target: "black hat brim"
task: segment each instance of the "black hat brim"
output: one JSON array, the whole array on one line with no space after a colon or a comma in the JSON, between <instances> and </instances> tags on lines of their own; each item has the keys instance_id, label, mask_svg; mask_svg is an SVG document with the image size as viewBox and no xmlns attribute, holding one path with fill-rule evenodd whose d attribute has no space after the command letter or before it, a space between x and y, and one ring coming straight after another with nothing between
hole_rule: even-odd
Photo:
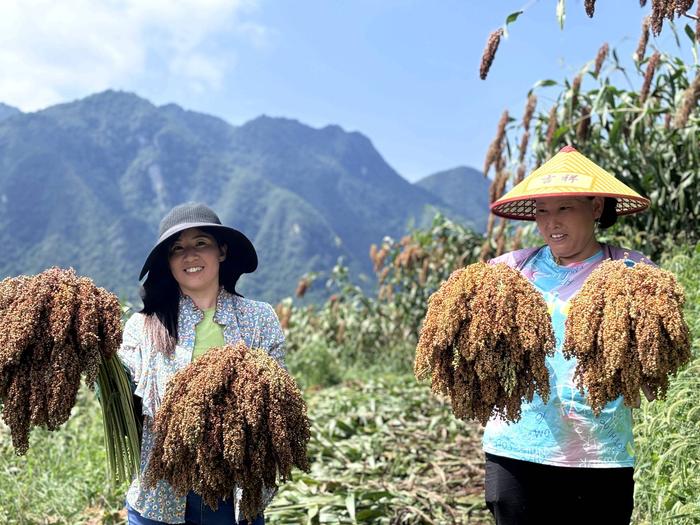
<instances>
[{"instance_id":1,"label":"black hat brim","mask_svg":"<svg viewBox=\"0 0 700 525\"><path fill-rule=\"evenodd\" d=\"M243 273L251 273L256 270L258 263L257 253L251 241L241 232L232 228L222 225L209 222L203 223L182 223L172 227L161 235L157 242L148 255L139 276L139 280L143 279L150 269L154 259L160 255L161 248L166 245L170 239L186 229L193 228L199 228L216 229L218 234L222 237L228 248L228 256L235 257L236 267Z\"/></svg>"}]
</instances>

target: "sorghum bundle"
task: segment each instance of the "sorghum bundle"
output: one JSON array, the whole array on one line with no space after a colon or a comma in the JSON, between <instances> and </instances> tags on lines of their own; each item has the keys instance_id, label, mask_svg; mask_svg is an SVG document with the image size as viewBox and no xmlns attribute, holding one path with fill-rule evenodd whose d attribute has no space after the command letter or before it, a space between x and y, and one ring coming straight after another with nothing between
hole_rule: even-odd
<instances>
[{"instance_id":1,"label":"sorghum bundle","mask_svg":"<svg viewBox=\"0 0 700 525\"><path fill-rule=\"evenodd\" d=\"M588 389L588 400L595 414L599 414L605 404L623 395L625 404L634 407L640 403L640 387L646 387L658 397L664 397L668 387L669 375L674 373L691 358L689 330L683 316L684 292L672 273L644 263L628 267L625 261L605 261L592 272L582 288L572 301L566 324L566 331L563 352L566 357L576 357L578 361L575 376L582 391Z\"/></svg>"},{"instance_id":2,"label":"sorghum bundle","mask_svg":"<svg viewBox=\"0 0 700 525\"><path fill-rule=\"evenodd\" d=\"M417 349L414 370L417 380L431 376L433 393L450 397L453 411L456 417L477 419L483 426L494 413L510 421L517 421L520 417L522 398L531 400L536 390L545 401L549 394L549 378L544 356L553 354L555 345L551 321L546 304L535 288L516 270L502 264L475 263L453 273L430 298Z\"/></svg>"},{"instance_id":3,"label":"sorghum bundle","mask_svg":"<svg viewBox=\"0 0 700 525\"><path fill-rule=\"evenodd\" d=\"M305 451L309 437L309 423L303 398L293 378L263 350L248 348L241 342L236 345L214 348L179 372L170 380L162 403L154 419L155 442L151 459L144 478L147 486L154 486L159 479L167 481L181 496L193 490L202 496L206 503L215 508L218 499L230 497L235 487L243 488L241 509L250 521L260 509L263 487L275 487L278 475L283 480L288 479L293 465L307 471L309 466Z\"/></svg>"},{"instance_id":4,"label":"sorghum bundle","mask_svg":"<svg viewBox=\"0 0 700 525\"><path fill-rule=\"evenodd\" d=\"M86 383L92 385L96 380L101 362L109 360L116 352L121 342L121 310L118 299L106 290L96 287L90 279L77 276L72 269L51 268L37 275L7 278L0 282L0 400L3 405L3 419L10 428L14 449L19 456L28 450L30 429L35 426L43 426L54 431L68 419L76 400L81 374L85 375Z\"/></svg>"}]
</instances>

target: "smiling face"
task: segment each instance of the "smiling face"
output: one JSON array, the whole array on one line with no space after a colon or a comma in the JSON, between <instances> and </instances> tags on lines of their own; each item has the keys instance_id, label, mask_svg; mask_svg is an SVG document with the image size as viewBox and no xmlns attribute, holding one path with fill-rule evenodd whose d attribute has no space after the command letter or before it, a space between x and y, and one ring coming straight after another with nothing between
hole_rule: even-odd
<instances>
[{"instance_id":1,"label":"smiling face","mask_svg":"<svg viewBox=\"0 0 700 525\"><path fill-rule=\"evenodd\" d=\"M551 250L553 255L559 259L560 263L567 264L584 260L593 255L601 248L595 238L594 231L595 220L599 218L602 212L604 199L600 196L592 199L585 197L549 197L536 200L536 222L540 233Z\"/></svg>"},{"instance_id":2,"label":"smiling face","mask_svg":"<svg viewBox=\"0 0 700 525\"><path fill-rule=\"evenodd\" d=\"M191 296L197 304L199 299L205 299L204 303L208 303L215 299L218 294L219 284L219 266L226 256L226 245L219 246L215 238L210 234L197 228L183 230L170 247L168 254L169 267L183 294Z\"/></svg>"}]
</instances>

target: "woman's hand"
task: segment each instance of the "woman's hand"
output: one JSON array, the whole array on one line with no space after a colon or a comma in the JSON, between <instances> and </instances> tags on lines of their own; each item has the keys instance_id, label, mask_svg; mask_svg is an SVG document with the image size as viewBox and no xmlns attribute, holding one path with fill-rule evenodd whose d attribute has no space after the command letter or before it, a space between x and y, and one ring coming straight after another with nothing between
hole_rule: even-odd
<instances>
[{"instance_id":1,"label":"woman's hand","mask_svg":"<svg viewBox=\"0 0 700 525\"><path fill-rule=\"evenodd\" d=\"M654 401L656 398L656 393L649 388L646 384L642 384L641 387L644 394L648 402Z\"/></svg>"}]
</instances>

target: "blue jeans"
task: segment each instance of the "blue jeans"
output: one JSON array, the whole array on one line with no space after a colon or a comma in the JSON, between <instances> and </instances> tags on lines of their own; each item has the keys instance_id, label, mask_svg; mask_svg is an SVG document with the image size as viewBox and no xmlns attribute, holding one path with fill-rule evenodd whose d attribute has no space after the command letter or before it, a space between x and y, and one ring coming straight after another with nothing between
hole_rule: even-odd
<instances>
[{"instance_id":1,"label":"blue jeans","mask_svg":"<svg viewBox=\"0 0 700 525\"><path fill-rule=\"evenodd\" d=\"M219 499L217 511L215 511L205 503L200 496L191 491L187 494L186 506L185 525L264 525L265 521L263 516L259 515L251 524L246 520L237 522L234 513L234 507L232 498L225 501ZM163 522L153 520L143 517L127 503L128 517L128 525L163 525Z\"/></svg>"}]
</instances>

